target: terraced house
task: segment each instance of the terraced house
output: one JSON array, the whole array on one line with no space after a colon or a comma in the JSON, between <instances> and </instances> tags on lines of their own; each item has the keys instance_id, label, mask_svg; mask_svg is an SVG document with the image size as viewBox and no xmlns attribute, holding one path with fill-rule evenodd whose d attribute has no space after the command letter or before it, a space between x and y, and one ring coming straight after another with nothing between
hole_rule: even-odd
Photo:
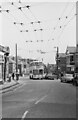
<instances>
[{"instance_id":1,"label":"terraced house","mask_svg":"<svg viewBox=\"0 0 78 120\"><path fill-rule=\"evenodd\" d=\"M75 59L76 47L72 46L68 46L66 50L66 72L73 73L75 70Z\"/></svg>"}]
</instances>

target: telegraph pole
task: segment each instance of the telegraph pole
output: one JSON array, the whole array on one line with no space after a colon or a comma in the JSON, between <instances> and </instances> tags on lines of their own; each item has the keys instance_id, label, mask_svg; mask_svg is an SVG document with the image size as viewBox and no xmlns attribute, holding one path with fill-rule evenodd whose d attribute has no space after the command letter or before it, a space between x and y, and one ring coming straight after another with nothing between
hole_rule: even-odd
<instances>
[{"instance_id":1,"label":"telegraph pole","mask_svg":"<svg viewBox=\"0 0 78 120\"><path fill-rule=\"evenodd\" d=\"M76 15L77 13L76 20L76 47L75 60L75 72L78 73L78 33L77 35L78 29L78 0L76 3Z\"/></svg>"},{"instance_id":2,"label":"telegraph pole","mask_svg":"<svg viewBox=\"0 0 78 120\"><path fill-rule=\"evenodd\" d=\"M18 80L18 65L17 54L17 43L15 46L16 51L15 49L16 53L16 80Z\"/></svg>"},{"instance_id":3,"label":"telegraph pole","mask_svg":"<svg viewBox=\"0 0 78 120\"><path fill-rule=\"evenodd\" d=\"M6 68L7 58L6 54L4 54L4 83L6 80Z\"/></svg>"},{"instance_id":4,"label":"telegraph pole","mask_svg":"<svg viewBox=\"0 0 78 120\"><path fill-rule=\"evenodd\" d=\"M77 13L76 20L76 47L75 60L75 71L78 75L78 32L77 34L78 30L78 0L76 3L76 15ZM78 91L76 88L76 107L77 105L76 110L76 117L78 120L78 113L77 115L78 111L78 101L77 103L78 93L77 95Z\"/></svg>"},{"instance_id":5,"label":"telegraph pole","mask_svg":"<svg viewBox=\"0 0 78 120\"><path fill-rule=\"evenodd\" d=\"M57 66L57 80L58 78L58 56L59 48L57 46L57 64L56 62Z\"/></svg>"}]
</instances>

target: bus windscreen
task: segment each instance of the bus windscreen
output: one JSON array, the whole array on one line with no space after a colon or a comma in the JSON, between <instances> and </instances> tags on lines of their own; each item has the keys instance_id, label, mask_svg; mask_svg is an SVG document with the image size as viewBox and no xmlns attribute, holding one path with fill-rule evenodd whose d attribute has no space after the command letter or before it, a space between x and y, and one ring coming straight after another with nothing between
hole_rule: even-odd
<instances>
[{"instance_id":1,"label":"bus windscreen","mask_svg":"<svg viewBox=\"0 0 78 120\"><path fill-rule=\"evenodd\" d=\"M38 70L33 70L33 74L36 75L38 75Z\"/></svg>"}]
</instances>

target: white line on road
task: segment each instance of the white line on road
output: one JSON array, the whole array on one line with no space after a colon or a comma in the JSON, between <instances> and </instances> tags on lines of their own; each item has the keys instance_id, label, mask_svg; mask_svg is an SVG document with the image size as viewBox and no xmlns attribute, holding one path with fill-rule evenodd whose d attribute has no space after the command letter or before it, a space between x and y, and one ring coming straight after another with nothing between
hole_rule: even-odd
<instances>
[{"instance_id":1,"label":"white line on road","mask_svg":"<svg viewBox=\"0 0 78 120\"><path fill-rule=\"evenodd\" d=\"M45 96L38 100L37 100L35 104L37 104L41 101L47 97L47 95L45 95Z\"/></svg>"},{"instance_id":2,"label":"white line on road","mask_svg":"<svg viewBox=\"0 0 78 120\"><path fill-rule=\"evenodd\" d=\"M29 111L25 111L25 113L23 115L21 120L25 120L23 119L27 117L26 116L28 112Z\"/></svg>"}]
</instances>

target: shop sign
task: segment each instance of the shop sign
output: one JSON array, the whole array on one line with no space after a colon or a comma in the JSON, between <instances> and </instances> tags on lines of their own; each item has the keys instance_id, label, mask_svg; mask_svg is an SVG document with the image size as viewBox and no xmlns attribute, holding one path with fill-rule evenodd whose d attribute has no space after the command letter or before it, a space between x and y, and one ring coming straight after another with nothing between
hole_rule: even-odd
<instances>
[{"instance_id":1,"label":"shop sign","mask_svg":"<svg viewBox=\"0 0 78 120\"><path fill-rule=\"evenodd\" d=\"M1 52L10 53L10 51L9 47L5 47L0 45L0 50Z\"/></svg>"}]
</instances>

